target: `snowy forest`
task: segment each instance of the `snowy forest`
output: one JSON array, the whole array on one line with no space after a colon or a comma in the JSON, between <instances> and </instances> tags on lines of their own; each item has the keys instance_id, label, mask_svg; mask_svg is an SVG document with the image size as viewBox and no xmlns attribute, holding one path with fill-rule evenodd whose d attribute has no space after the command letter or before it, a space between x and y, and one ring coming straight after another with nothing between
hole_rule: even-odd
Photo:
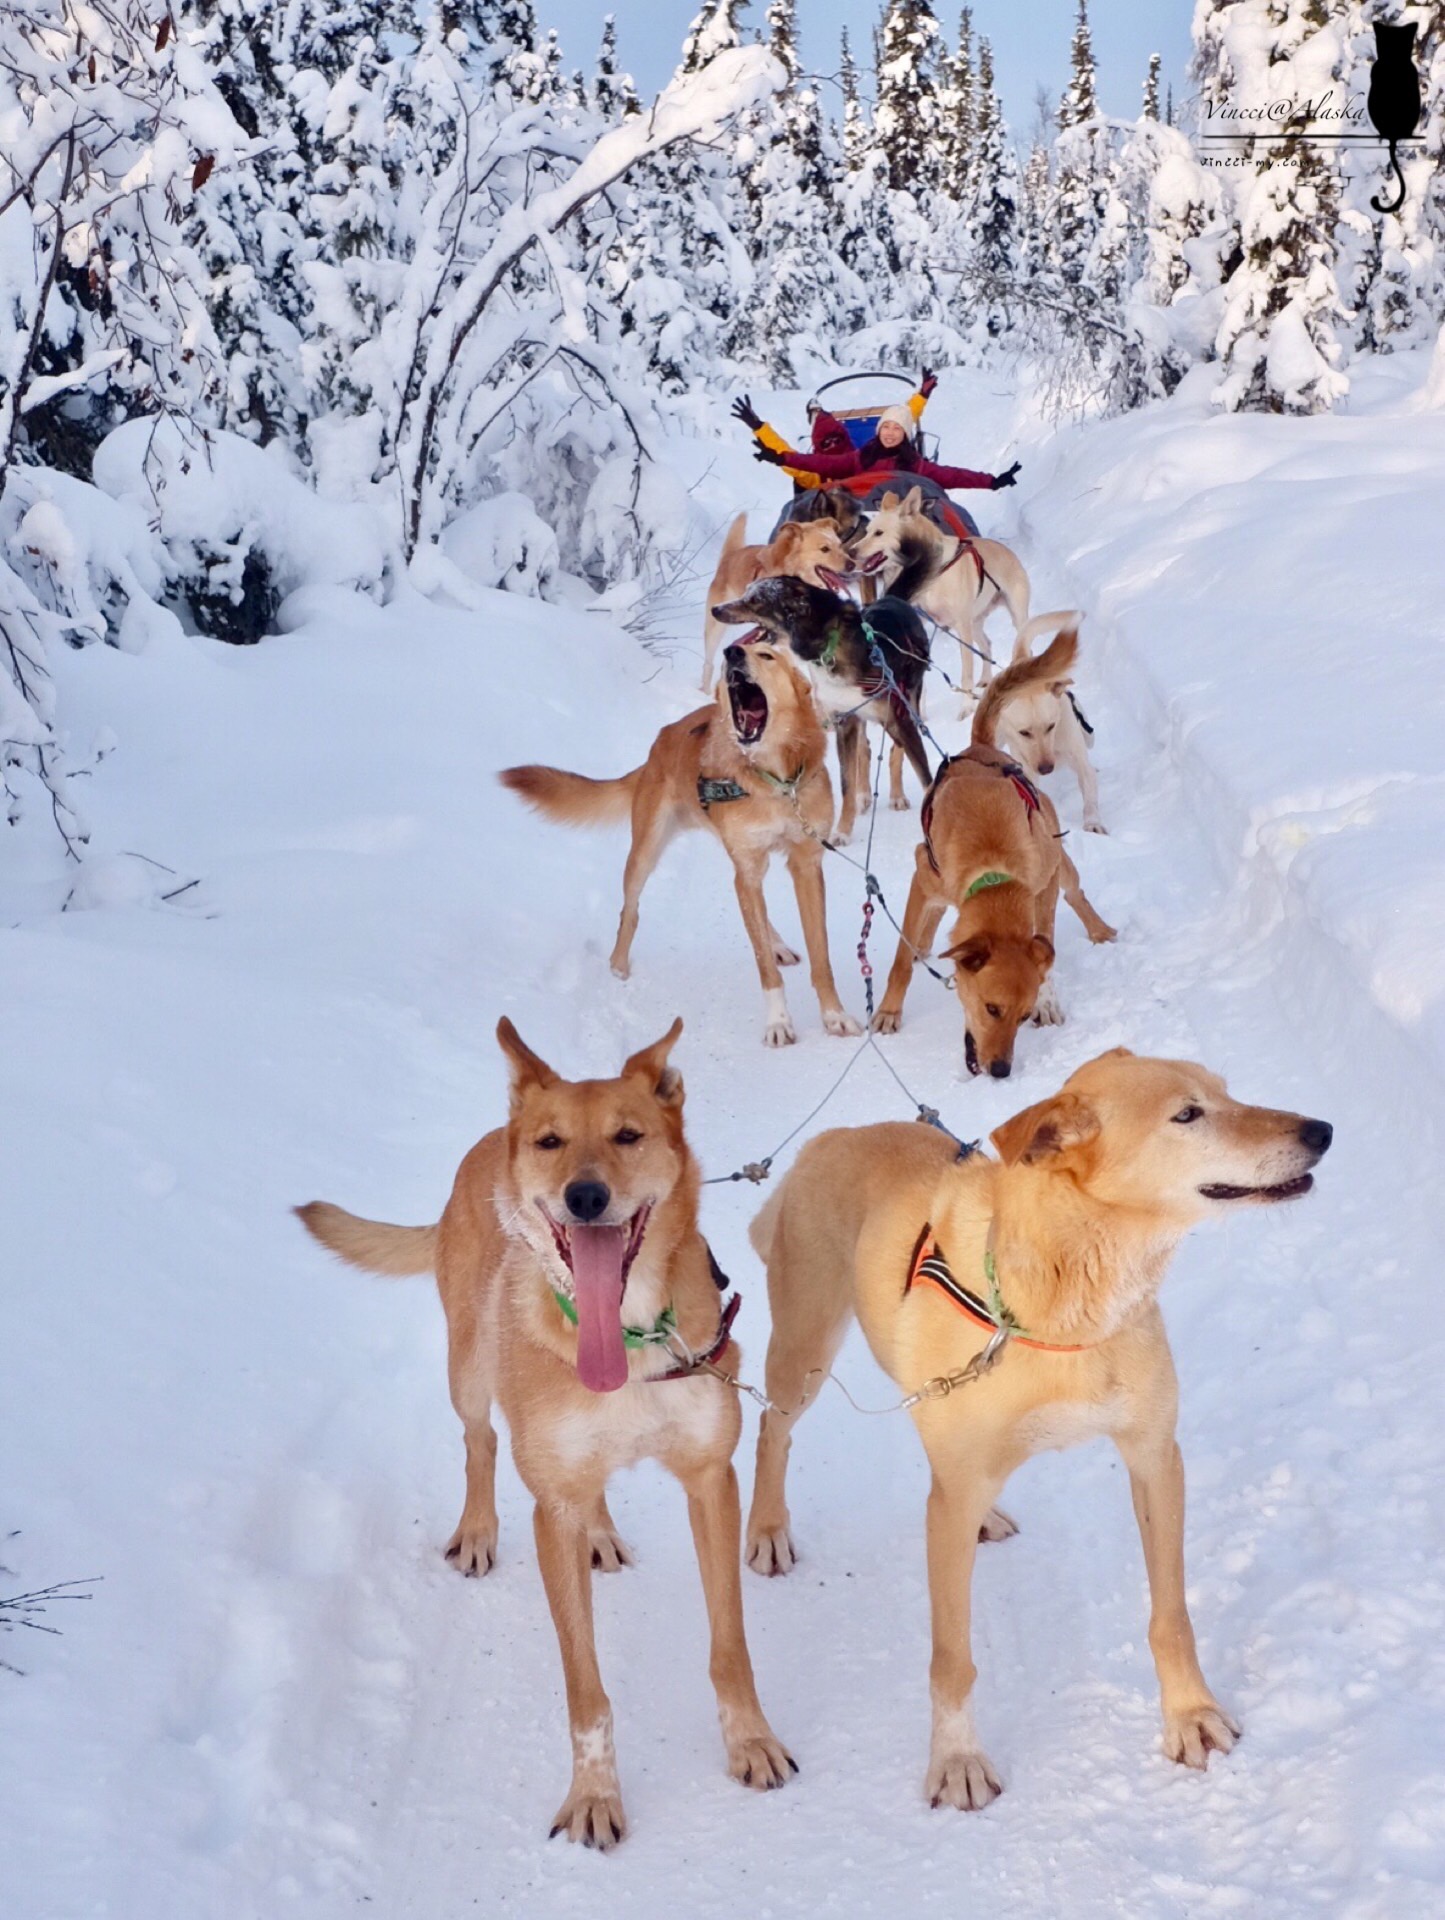
<instances>
[{"instance_id":1,"label":"snowy forest","mask_svg":"<svg viewBox=\"0 0 1445 1920\"><path fill-rule=\"evenodd\" d=\"M1221 169L1192 137L1210 103L1251 93L1358 94L1372 49L1366 0L1198 0L1190 96L1162 95L1157 57L1143 76L1137 120L1100 113L1086 0L1079 0L1068 89L1024 130L1003 120L988 40L917 0L885 0L871 49L840 44L835 74L801 70L794 0L774 0L750 29L743 0L706 0L664 95L644 103L620 65L611 21L591 70L572 69L528 0L351 0L343 7L205 0L178 7L16 0L0 23L0 588L8 650L2 733L12 815L35 779L72 846L81 833L51 723L46 648L98 640L129 647L178 614L189 630L245 641L269 631L294 569L268 516L270 489L297 483L329 503L370 502L373 531L338 576L380 598L402 567L423 590L466 590L440 536L485 501L486 581L542 594L558 568L605 588L648 573L684 538L653 457L658 424L696 396L758 381L800 383L824 365L1021 365L1055 416L1126 410L1170 393L1193 366L1211 364L1219 407L1312 413L1347 394L1352 356L1422 343L1445 319L1445 33L1438 9L1416 9L1430 112L1405 161L1410 188L1400 212L1380 220L1366 205L1379 169L1373 150L1299 140L1270 148L1277 164Z\"/></svg>"}]
</instances>

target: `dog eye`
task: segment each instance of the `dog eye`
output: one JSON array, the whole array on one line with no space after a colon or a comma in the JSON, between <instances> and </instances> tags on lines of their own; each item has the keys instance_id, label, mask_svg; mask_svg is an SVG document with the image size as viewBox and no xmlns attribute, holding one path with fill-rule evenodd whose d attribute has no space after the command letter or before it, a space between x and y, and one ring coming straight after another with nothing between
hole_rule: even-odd
<instances>
[{"instance_id":1,"label":"dog eye","mask_svg":"<svg viewBox=\"0 0 1445 1920\"><path fill-rule=\"evenodd\" d=\"M551 1151L559 1149L565 1144L561 1137L554 1132L549 1132L537 1140L535 1144L538 1149L546 1151Z\"/></svg>"},{"instance_id":2,"label":"dog eye","mask_svg":"<svg viewBox=\"0 0 1445 1920\"><path fill-rule=\"evenodd\" d=\"M631 1127L622 1127L613 1137L615 1144L624 1146L634 1144L641 1140L643 1136L639 1130Z\"/></svg>"},{"instance_id":3,"label":"dog eye","mask_svg":"<svg viewBox=\"0 0 1445 1920\"><path fill-rule=\"evenodd\" d=\"M1031 730L1021 730L1021 737L1032 740L1033 734Z\"/></svg>"},{"instance_id":4,"label":"dog eye","mask_svg":"<svg viewBox=\"0 0 1445 1920\"><path fill-rule=\"evenodd\" d=\"M1190 1124L1203 1117L1204 1110L1196 1104L1188 1104L1172 1117L1174 1123L1184 1125Z\"/></svg>"},{"instance_id":5,"label":"dog eye","mask_svg":"<svg viewBox=\"0 0 1445 1920\"><path fill-rule=\"evenodd\" d=\"M990 1003L986 1004L986 1012L992 1017L997 1019L1001 1017L1001 1013L1000 1008L996 1005Z\"/></svg>"}]
</instances>

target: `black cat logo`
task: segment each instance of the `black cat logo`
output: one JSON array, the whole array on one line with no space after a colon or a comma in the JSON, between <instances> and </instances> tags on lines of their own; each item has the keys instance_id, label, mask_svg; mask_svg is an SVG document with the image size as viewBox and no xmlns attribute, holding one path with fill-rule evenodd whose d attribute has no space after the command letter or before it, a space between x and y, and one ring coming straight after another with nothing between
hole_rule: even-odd
<instances>
[{"instance_id":1,"label":"black cat logo","mask_svg":"<svg viewBox=\"0 0 1445 1920\"><path fill-rule=\"evenodd\" d=\"M1376 54L1372 67L1367 106L1371 122L1389 146L1389 158L1398 183L1398 196L1388 204L1372 195L1370 205L1381 214L1397 212L1405 200L1406 187L1397 152L1397 143L1413 135L1421 114L1421 92L1413 54L1417 25L1374 23Z\"/></svg>"}]
</instances>

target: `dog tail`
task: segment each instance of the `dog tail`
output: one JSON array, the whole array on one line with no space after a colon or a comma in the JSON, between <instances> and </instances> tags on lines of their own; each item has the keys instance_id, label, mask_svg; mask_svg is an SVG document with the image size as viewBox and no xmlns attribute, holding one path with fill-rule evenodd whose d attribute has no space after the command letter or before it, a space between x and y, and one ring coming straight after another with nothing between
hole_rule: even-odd
<instances>
[{"instance_id":1,"label":"dog tail","mask_svg":"<svg viewBox=\"0 0 1445 1920\"><path fill-rule=\"evenodd\" d=\"M502 784L520 796L525 803L552 819L575 827L622 823L630 817L633 796L642 768L613 779L597 779L536 764L505 769L498 776Z\"/></svg>"},{"instance_id":2,"label":"dog tail","mask_svg":"<svg viewBox=\"0 0 1445 1920\"><path fill-rule=\"evenodd\" d=\"M438 1226L413 1227L401 1226L360 1218L330 1203L314 1201L294 1210L312 1237L351 1265L387 1276L407 1276L435 1271Z\"/></svg>"},{"instance_id":3,"label":"dog tail","mask_svg":"<svg viewBox=\"0 0 1445 1920\"><path fill-rule=\"evenodd\" d=\"M748 1231L750 1241L759 1258L766 1264L769 1260L776 1231L777 1220L784 1198L784 1189L780 1186L769 1198L749 1226Z\"/></svg>"},{"instance_id":4,"label":"dog tail","mask_svg":"<svg viewBox=\"0 0 1445 1920\"><path fill-rule=\"evenodd\" d=\"M723 560L735 553L747 543L747 512L741 512L732 522L723 541L719 557L719 570Z\"/></svg>"},{"instance_id":5,"label":"dog tail","mask_svg":"<svg viewBox=\"0 0 1445 1920\"><path fill-rule=\"evenodd\" d=\"M1010 664L1015 664L1031 655L1033 642L1042 634L1058 631L1067 623L1072 623L1076 629L1083 615L1077 610L1062 610L1037 615L1027 621L1017 634Z\"/></svg>"},{"instance_id":6,"label":"dog tail","mask_svg":"<svg viewBox=\"0 0 1445 1920\"><path fill-rule=\"evenodd\" d=\"M1025 686L1046 682L1067 675L1076 661L1078 650L1077 616L1071 613L1063 617L1072 624L1063 625L1049 647L1036 657L1013 660L1009 667L990 682L974 715L971 736L972 745L994 746L997 725L1002 708L1009 698ZM1060 616L1041 616L1045 619L1056 619Z\"/></svg>"}]
</instances>

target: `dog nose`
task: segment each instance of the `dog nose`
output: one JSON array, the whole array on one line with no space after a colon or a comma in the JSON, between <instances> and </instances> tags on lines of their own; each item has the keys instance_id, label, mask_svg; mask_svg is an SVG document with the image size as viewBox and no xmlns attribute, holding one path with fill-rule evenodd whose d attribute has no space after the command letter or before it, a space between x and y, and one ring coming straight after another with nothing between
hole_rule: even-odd
<instances>
[{"instance_id":1,"label":"dog nose","mask_svg":"<svg viewBox=\"0 0 1445 1920\"><path fill-rule=\"evenodd\" d=\"M1049 776L1054 770L1054 762L1047 760L1042 760L1039 765L1039 772L1041 776Z\"/></svg>"},{"instance_id":2,"label":"dog nose","mask_svg":"<svg viewBox=\"0 0 1445 1920\"><path fill-rule=\"evenodd\" d=\"M571 1215L581 1223L592 1223L599 1219L609 1206L611 1198L610 1190L603 1182L594 1180L578 1180L569 1184L564 1191L564 1200Z\"/></svg>"},{"instance_id":3,"label":"dog nose","mask_svg":"<svg viewBox=\"0 0 1445 1920\"><path fill-rule=\"evenodd\" d=\"M989 1074L996 1079L1005 1079L1009 1077L1011 1072L1011 1062L1004 1060L996 1060L989 1066Z\"/></svg>"},{"instance_id":4,"label":"dog nose","mask_svg":"<svg viewBox=\"0 0 1445 1920\"><path fill-rule=\"evenodd\" d=\"M1306 1119L1301 1122L1299 1129L1299 1140L1308 1148L1322 1155L1330 1147L1333 1136L1333 1128L1331 1124L1317 1119Z\"/></svg>"},{"instance_id":5,"label":"dog nose","mask_svg":"<svg viewBox=\"0 0 1445 1920\"><path fill-rule=\"evenodd\" d=\"M731 665L736 665L743 661L745 654L743 647L737 643L731 643L724 648L724 660Z\"/></svg>"}]
</instances>

